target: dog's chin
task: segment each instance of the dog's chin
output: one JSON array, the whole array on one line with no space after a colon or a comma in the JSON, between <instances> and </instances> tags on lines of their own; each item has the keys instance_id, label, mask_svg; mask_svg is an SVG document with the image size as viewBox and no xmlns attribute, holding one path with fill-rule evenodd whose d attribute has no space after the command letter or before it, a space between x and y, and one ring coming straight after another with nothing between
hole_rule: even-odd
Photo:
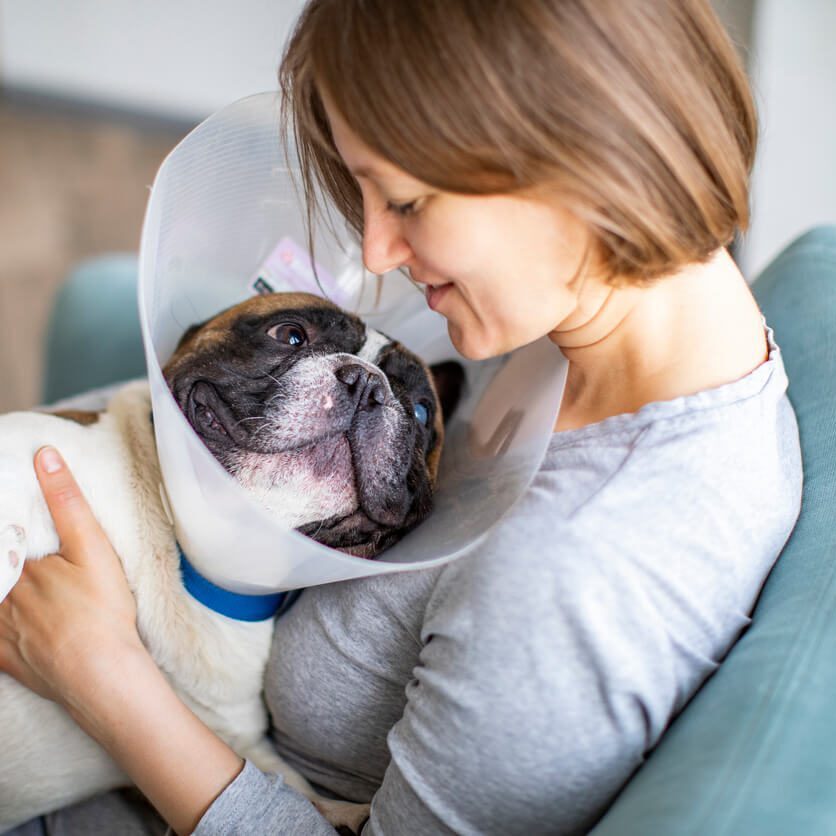
<instances>
[{"instance_id":1,"label":"dog's chin","mask_svg":"<svg viewBox=\"0 0 836 836\"><path fill-rule=\"evenodd\" d=\"M300 526L297 530L321 544L350 555L367 559L373 559L400 538L406 532L382 528L367 516L361 508L348 515L315 522Z\"/></svg>"},{"instance_id":2,"label":"dog's chin","mask_svg":"<svg viewBox=\"0 0 836 836\"><path fill-rule=\"evenodd\" d=\"M272 516L323 545L361 558L374 558L400 538L410 527L410 508L403 508L400 514L391 509L398 522L394 526L378 519L374 511L364 507L357 490L356 456L363 454L352 448L345 434L338 434L312 444L279 453L269 454L242 452L227 457L230 472L239 483L253 495Z\"/></svg>"}]
</instances>

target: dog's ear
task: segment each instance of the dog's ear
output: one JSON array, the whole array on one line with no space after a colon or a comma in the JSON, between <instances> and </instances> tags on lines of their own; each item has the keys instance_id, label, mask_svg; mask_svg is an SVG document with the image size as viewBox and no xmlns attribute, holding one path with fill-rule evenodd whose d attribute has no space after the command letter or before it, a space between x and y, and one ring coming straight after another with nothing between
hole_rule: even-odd
<instances>
[{"instance_id":1,"label":"dog's ear","mask_svg":"<svg viewBox=\"0 0 836 836\"><path fill-rule=\"evenodd\" d=\"M446 424L458 404L462 394L465 382L465 374L463 366L455 361L446 361L431 366L430 369L439 398L443 419Z\"/></svg>"},{"instance_id":2,"label":"dog's ear","mask_svg":"<svg viewBox=\"0 0 836 836\"><path fill-rule=\"evenodd\" d=\"M203 323L194 324L187 328L178 341L175 351L178 351L192 339L206 324L206 322L201 322Z\"/></svg>"}]
</instances>

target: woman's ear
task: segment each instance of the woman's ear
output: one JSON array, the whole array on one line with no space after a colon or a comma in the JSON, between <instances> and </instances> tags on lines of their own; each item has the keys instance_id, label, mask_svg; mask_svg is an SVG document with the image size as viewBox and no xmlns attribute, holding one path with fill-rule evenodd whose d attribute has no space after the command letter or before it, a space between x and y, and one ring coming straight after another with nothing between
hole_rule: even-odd
<instances>
[{"instance_id":1,"label":"woman's ear","mask_svg":"<svg viewBox=\"0 0 836 836\"><path fill-rule=\"evenodd\" d=\"M465 382L465 374L463 366L455 361L447 361L430 366L430 371L433 377L441 408L443 419L446 424L457 406L462 394Z\"/></svg>"}]
</instances>

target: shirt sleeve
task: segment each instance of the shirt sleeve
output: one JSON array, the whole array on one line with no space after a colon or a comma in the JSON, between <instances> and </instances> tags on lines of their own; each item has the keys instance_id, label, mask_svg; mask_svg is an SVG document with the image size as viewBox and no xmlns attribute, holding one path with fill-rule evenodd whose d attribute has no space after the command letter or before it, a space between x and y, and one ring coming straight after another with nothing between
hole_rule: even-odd
<instances>
[{"instance_id":1,"label":"shirt sleeve","mask_svg":"<svg viewBox=\"0 0 836 836\"><path fill-rule=\"evenodd\" d=\"M194 836L250 836L257 834L308 834L315 836L332 836L337 832L305 797L287 785L279 775L269 775L262 772L250 762L246 761L244 768L216 799L203 816L194 832Z\"/></svg>"}]
</instances>

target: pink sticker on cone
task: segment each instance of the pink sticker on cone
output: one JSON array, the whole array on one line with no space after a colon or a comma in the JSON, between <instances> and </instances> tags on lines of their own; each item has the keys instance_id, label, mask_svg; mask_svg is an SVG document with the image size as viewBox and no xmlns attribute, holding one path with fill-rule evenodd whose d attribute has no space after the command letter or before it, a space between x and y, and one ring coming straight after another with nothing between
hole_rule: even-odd
<instances>
[{"instance_id":1,"label":"pink sticker on cone","mask_svg":"<svg viewBox=\"0 0 836 836\"><path fill-rule=\"evenodd\" d=\"M318 263L313 263L308 252L289 237L281 239L275 248L249 283L250 291L255 294L263 294L286 291L300 291L326 297L338 305L344 306L348 301L348 294L341 288L332 275Z\"/></svg>"}]
</instances>

